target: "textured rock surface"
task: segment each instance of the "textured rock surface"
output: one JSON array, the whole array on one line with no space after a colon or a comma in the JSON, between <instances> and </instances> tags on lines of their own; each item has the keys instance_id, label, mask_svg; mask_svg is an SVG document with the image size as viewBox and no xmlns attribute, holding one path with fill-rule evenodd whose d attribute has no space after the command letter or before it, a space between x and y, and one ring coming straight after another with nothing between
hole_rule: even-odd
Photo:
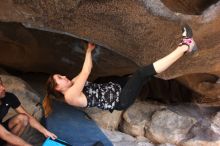
<instances>
[{"instance_id":1,"label":"textured rock surface","mask_svg":"<svg viewBox=\"0 0 220 146\"><path fill-rule=\"evenodd\" d=\"M145 130L149 128L151 123L151 118L155 111L165 108L165 106L157 104L152 103L140 102L141 101L137 102L125 111L123 115L123 119L124 121L122 125L121 130L125 133L135 136L144 136L145 134Z\"/></svg>"},{"instance_id":2,"label":"textured rock surface","mask_svg":"<svg viewBox=\"0 0 220 146\"><path fill-rule=\"evenodd\" d=\"M191 25L194 31L194 37L200 49L198 53L186 56L173 65L170 69L159 76L164 79L175 78L183 75L197 73L205 73L219 77L220 75L219 65L220 51L219 47L220 41L220 28L218 27L220 20L220 2L203 0L191 3L187 1L183 4L179 1L164 0L165 5L160 1L145 0L135 1L130 0L126 1L119 1L115 0L109 1L98 1L76 0L78 1L44 0L35 1L29 0L2 0L0 7L0 21L5 22L19 22L23 24L27 27L60 33L92 41L109 49L101 49L99 56L101 59L97 60L97 67L94 72L96 76L114 74L123 74L133 72L136 68L135 63L140 66L151 63L172 51L179 42L180 34L180 21L184 21ZM24 29L10 29L6 32L1 32L1 62L2 65L25 71L56 72L71 74L71 72L77 73L80 69L83 59L82 51L73 47L70 38L54 35L42 35L31 33ZM213 90L214 99L218 96L218 87L212 82L201 77L199 83L207 82L212 85L203 85L207 88L210 86ZM196 14L198 9L201 15L186 15L178 14L168 10L176 7L179 10L188 11L189 9ZM210 5L210 9L202 10ZM25 35L20 39L21 33ZM198 86L194 86L196 91ZM68 43L69 48L65 47ZM108 65L108 69L104 68ZM13 60L6 59L13 58ZM194 83L192 80L190 84Z\"/></svg>"},{"instance_id":3,"label":"textured rock surface","mask_svg":"<svg viewBox=\"0 0 220 146\"><path fill-rule=\"evenodd\" d=\"M219 99L220 92L219 87L220 89L220 85L218 81L219 78L217 76L209 74L203 74L199 73L201 74L196 74L186 75L182 77L176 79L179 81L179 82L187 87L197 93L199 93L200 97L198 102L211 104L214 106L219 106L220 102L220 97Z\"/></svg>"},{"instance_id":4,"label":"textured rock surface","mask_svg":"<svg viewBox=\"0 0 220 146\"><path fill-rule=\"evenodd\" d=\"M220 137L220 112L218 112L214 117L212 121L212 123L211 127L213 130L214 131L219 134Z\"/></svg>"},{"instance_id":5,"label":"textured rock surface","mask_svg":"<svg viewBox=\"0 0 220 146\"><path fill-rule=\"evenodd\" d=\"M135 138L131 136L117 131L113 131L103 130L103 131L107 137L111 140L114 146L155 146L154 144L150 143L150 141L146 138L141 137Z\"/></svg>"},{"instance_id":6,"label":"textured rock surface","mask_svg":"<svg viewBox=\"0 0 220 146\"><path fill-rule=\"evenodd\" d=\"M155 143L167 143L177 145L186 145L190 143L195 144L206 143L211 146L212 144L216 145L220 139L219 130L219 107L212 107L203 105L199 105L191 104L187 103L179 105L164 105L156 103L148 102L135 102L129 109L125 111L123 115L123 119L121 131L130 135L135 136L145 136L151 141Z\"/></svg>"},{"instance_id":7,"label":"textured rock surface","mask_svg":"<svg viewBox=\"0 0 220 146\"><path fill-rule=\"evenodd\" d=\"M195 124L196 120L192 118L188 117L181 116L175 113L168 110L165 110L161 111L157 111L152 117L152 119L151 124L149 128L149 131L154 139L159 142L162 143L171 142L169 143L177 144L184 139L185 139L187 134L192 126Z\"/></svg>"},{"instance_id":8,"label":"textured rock surface","mask_svg":"<svg viewBox=\"0 0 220 146\"><path fill-rule=\"evenodd\" d=\"M120 122L121 122L121 119L122 111L117 111L115 110L114 112L110 113L109 111L105 111L97 108L89 108L84 111L101 127L107 130L117 130Z\"/></svg>"},{"instance_id":9,"label":"textured rock surface","mask_svg":"<svg viewBox=\"0 0 220 146\"><path fill-rule=\"evenodd\" d=\"M182 144L180 145L183 146L219 146L220 145L220 141L219 140L215 141L210 141L212 142L200 140L195 139L197 140L192 140L185 142Z\"/></svg>"},{"instance_id":10,"label":"textured rock surface","mask_svg":"<svg viewBox=\"0 0 220 146\"><path fill-rule=\"evenodd\" d=\"M84 59L84 51L81 44L80 40L72 37L54 33L24 28L21 24L9 23L0 23L0 49L1 47L0 61L3 66L21 71L28 72L37 72L52 73L56 72L72 76L78 73L81 69ZM127 72L131 72L137 66L133 62L120 55L109 50L104 48L98 48L97 53L94 56L94 71L92 72L92 76L101 76L115 74L123 74ZM103 66L108 66L108 68L103 68ZM101 57L97 56L97 54L101 55Z\"/></svg>"},{"instance_id":11,"label":"textured rock surface","mask_svg":"<svg viewBox=\"0 0 220 146\"><path fill-rule=\"evenodd\" d=\"M27 26L45 29L51 29L72 34L84 39L92 40L107 47L120 54L122 54L140 65L146 64L158 58L163 56L174 49L177 38L180 34L180 27L179 23L173 20L178 20L178 17L164 6L162 2L146 0L147 1L106 1L102 2L98 1L53 1L51 0L47 1L11 0L7 1L5 0L1 2L1 12L0 19L3 21L10 21L21 22ZM197 69L190 69L202 63L212 63L212 68L215 62L202 62L201 59L207 59L207 51L205 55L202 52L210 48L209 52L213 54L214 48L218 47L219 39L219 29L217 25L219 21L219 17L215 15L218 14L219 8L219 3L216 7L206 12L200 16L191 16L187 23L191 23L195 31L195 38L203 51L196 56L194 56L190 65L186 58L182 63L177 63L174 68L179 68L178 72L173 73L172 70L168 71L166 76L178 76L185 73L191 73L196 72ZM209 22L205 16L210 15L210 13L214 15L209 17ZM11 13L12 8L16 13ZM182 19L188 18L186 15ZM213 38L211 41L207 38ZM185 68L181 70L180 66ZM203 66L199 66L201 71L202 67ZM161 11L157 11L159 7ZM213 31L209 31L211 27ZM196 61L200 58L200 62ZM153 48L153 51L148 51ZM210 11L214 11L213 13L209 12ZM157 16L161 14L161 17Z\"/></svg>"},{"instance_id":12,"label":"textured rock surface","mask_svg":"<svg viewBox=\"0 0 220 146\"><path fill-rule=\"evenodd\" d=\"M186 14L200 14L207 8L212 4L217 2L219 0L192 0L194 1L188 0L183 0L185 1L177 0L161 0L167 7L173 11Z\"/></svg>"}]
</instances>

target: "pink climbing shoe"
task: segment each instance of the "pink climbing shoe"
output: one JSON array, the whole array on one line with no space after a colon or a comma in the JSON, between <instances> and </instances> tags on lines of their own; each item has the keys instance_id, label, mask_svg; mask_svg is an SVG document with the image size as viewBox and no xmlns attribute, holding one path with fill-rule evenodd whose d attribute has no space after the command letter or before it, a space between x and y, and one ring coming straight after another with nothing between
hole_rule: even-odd
<instances>
[{"instance_id":1,"label":"pink climbing shoe","mask_svg":"<svg viewBox=\"0 0 220 146\"><path fill-rule=\"evenodd\" d=\"M180 47L182 45L187 45L189 49L188 50L187 52L194 52L198 50L198 49L194 40L193 39L193 34L192 30L189 25L185 24L182 28L182 36L183 38L180 44L179 43Z\"/></svg>"}]
</instances>

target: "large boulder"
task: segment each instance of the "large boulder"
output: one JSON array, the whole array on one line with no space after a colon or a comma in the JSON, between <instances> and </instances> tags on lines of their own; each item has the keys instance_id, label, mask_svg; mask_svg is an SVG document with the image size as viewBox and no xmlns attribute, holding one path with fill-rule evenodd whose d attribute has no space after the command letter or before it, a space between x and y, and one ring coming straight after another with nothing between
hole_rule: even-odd
<instances>
[{"instance_id":1,"label":"large boulder","mask_svg":"<svg viewBox=\"0 0 220 146\"><path fill-rule=\"evenodd\" d=\"M199 52L193 55L187 55L176 63L168 70L158 77L165 79L173 79L187 74L204 73L220 77L219 63L220 29L218 26L220 21L220 2L213 0L209 2L204 0L192 2L188 0L183 4L179 1L168 0L160 1L145 0L135 1L130 0L126 1L119 1L115 0L109 1L86 1L82 0L76 1L46 0L37 1L23 0L2 0L0 7L0 21L5 22L18 22L11 24L1 24L1 42L1 64L5 66L15 68L24 71L57 72L69 74L74 70L72 75L77 73L81 68L83 60L83 51L76 47L73 42L72 36L82 39L92 41L104 47L99 50L94 71L94 76L115 74L119 75L134 72L138 65L141 66L148 64L164 56L175 49L180 40L180 31L181 21L190 24L194 31L194 37L200 50ZM206 80L206 78L200 77L200 81L197 85L207 81L210 85L203 84L205 89L210 86L214 89L215 93L213 98L218 96L217 94L218 86L210 80ZM195 14L201 15L186 15L174 12L172 11L185 12L191 10ZM34 28L42 31L32 30L27 28ZM16 23L22 23L24 27ZM194 86L196 90L200 86ZM53 32L48 35L48 31ZM174 11L175 6L178 9ZM193 79L190 84L194 83ZM206 92L202 93L206 96ZM28 42L26 38L30 39ZM14 59L8 59L9 57ZM183 9L183 11L178 10Z\"/></svg>"},{"instance_id":2,"label":"large boulder","mask_svg":"<svg viewBox=\"0 0 220 146\"><path fill-rule=\"evenodd\" d=\"M215 141L207 141L196 139L194 140L190 140L182 143L180 146L219 146L220 145L220 141L219 140Z\"/></svg>"},{"instance_id":3,"label":"large boulder","mask_svg":"<svg viewBox=\"0 0 220 146\"><path fill-rule=\"evenodd\" d=\"M148 129L151 123L151 118L155 111L165 108L165 106L158 104L138 101L135 103L124 112L123 117L123 122L121 126L121 130L125 133L129 134L133 136L145 136L145 130Z\"/></svg>"},{"instance_id":4,"label":"large boulder","mask_svg":"<svg viewBox=\"0 0 220 146\"><path fill-rule=\"evenodd\" d=\"M120 111L114 110L112 113L108 111L99 109L97 108L87 108L89 109L85 109L85 111L89 116L90 117L101 127L108 130L117 130L119 125L121 121L122 111Z\"/></svg>"},{"instance_id":5,"label":"large boulder","mask_svg":"<svg viewBox=\"0 0 220 146\"><path fill-rule=\"evenodd\" d=\"M74 37L64 35L50 32L31 29L26 28L20 24L16 23L4 23L0 22L0 46L1 50L0 59L1 64L8 68L13 69L20 71L27 72L59 73L71 76L78 74L83 64L85 53L84 55L85 50L84 49L82 40L78 39ZM128 72L132 72L138 66L133 62L123 56L108 49L102 47L98 47L95 51L94 58L94 69L91 77L104 76L115 74L119 75ZM108 66L109 68L103 69L104 66ZM111 58L108 57L111 56Z\"/></svg>"},{"instance_id":6,"label":"large boulder","mask_svg":"<svg viewBox=\"0 0 220 146\"><path fill-rule=\"evenodd\" d=\"M192 131L193 135L190 139L183 141L179 144L182 146L196 146L194 145L203 146L219 146L220 144L220 116L219 112L215 113L217 114L210 114L210 119L208 119L204 117L203 122L200 123L193 127L191 131ZM219 111L219 109L215 110L218 111ZM205 113L204 114L205 116Z\"/></svg>"},{"instance_id":7,"label":"large boulder","mask_svg":"<svg viewBox=\"0 0 220 146\"><path fill-rule=\"evenodd\" d=\"M150 141L155 143L177 145L182 145L187 146L188 143L191 143L195 145L200 143L205 144L214 145L218 144L220 139L219 132L219 107L208 106L202 104L200 105L189 103L170 105L165 105L156 103L148 102L142 102L136 101L129 109L124 112L123 117L122 126L121 131L136 137L144 136L147 137Z\"/></svg>"},{"instance_id":8,"label":"large boulder","mask_svg":"<svg viewBox=\"0 0 220 146\"><path fill-rule=\"evenodd\" d=\"M177 144L179 143L186 138L186 136L188 133L191 127L196 123L196 119L189 117L179 115L171 111L167 110L163 110L161 111L157 111L152 117L151 126L150 124L149 131L152 136L154 140L160 143L165 143L169 142L173 144Z\"/></svg>"},{"instance_id":9,"label":"large boulder","mask_svg":"<svg viewBox=\"0 0 220 146\"><path fill-rule=\"evenodd\" d=\"M215 134L216 132L220 137L220 112L219 112L213 117L212 122L212 123L211 127L214 132L215 130Z\"/></svg>"}]
</instances>

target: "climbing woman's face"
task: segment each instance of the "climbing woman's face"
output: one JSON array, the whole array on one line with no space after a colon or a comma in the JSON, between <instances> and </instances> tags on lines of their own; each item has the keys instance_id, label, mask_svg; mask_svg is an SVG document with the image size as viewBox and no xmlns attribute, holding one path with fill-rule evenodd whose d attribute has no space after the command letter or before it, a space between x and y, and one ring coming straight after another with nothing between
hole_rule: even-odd
<instances>
[{"instance_id":1,"label":"climbing woman's face","mask_svg":"<svg viewBox=\"0 0 220 146\"><path fill-rule=\"evenodd\" d=\"M59 90L60 90L71 87L72 86L72 82L65 76L63 76L59 74L55 74L53 77L53 78L57 84L56 89Z\"/></svg>"}]
</instances>

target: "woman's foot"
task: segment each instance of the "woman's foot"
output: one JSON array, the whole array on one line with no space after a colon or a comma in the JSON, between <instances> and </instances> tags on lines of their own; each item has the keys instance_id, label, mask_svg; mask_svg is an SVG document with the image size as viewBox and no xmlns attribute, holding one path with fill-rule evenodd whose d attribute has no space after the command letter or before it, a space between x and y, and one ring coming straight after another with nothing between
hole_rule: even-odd
<instances>
[{"instance_id":1,"label":"woman's foot","mask_svg":"<svg viewBox=\"0 0 220 146\"><path fill-rule=\"evenodd\" d=\"M183 36L182 42L178 45L182 46L183 45L187 45L188 47L187 53L188 52L194 52L198 50L197 46L196 45L194 40L193 39L193 33L191 27L189 25L185 24L182 28L182 38Z\"/></svg>"},{"instance_id":2,"label":"woman's foot","mask_svg":"<svg viewBox=\"0 0 220 146\"><path fill-rule=\"evenodd\" d=\"M181 45L187 45L188 47L187 53L188 52L191 53L189 52L193 52L197 51L197 47L194 40L192 39L194 38L183 38L182 43L181 41Z\"/></svg>"},{"instance_id":3,"label":"woman's foot","mask_svg":"<svg viewBox=\"0 0 220 146\"><path fill-rule=\"evenodd\" d=\"M185 38L192 38L193 37L193 33L191 27L189 25L185 24L186 25L182 26L182 37Z\"/></svg>"}]
</instances>

